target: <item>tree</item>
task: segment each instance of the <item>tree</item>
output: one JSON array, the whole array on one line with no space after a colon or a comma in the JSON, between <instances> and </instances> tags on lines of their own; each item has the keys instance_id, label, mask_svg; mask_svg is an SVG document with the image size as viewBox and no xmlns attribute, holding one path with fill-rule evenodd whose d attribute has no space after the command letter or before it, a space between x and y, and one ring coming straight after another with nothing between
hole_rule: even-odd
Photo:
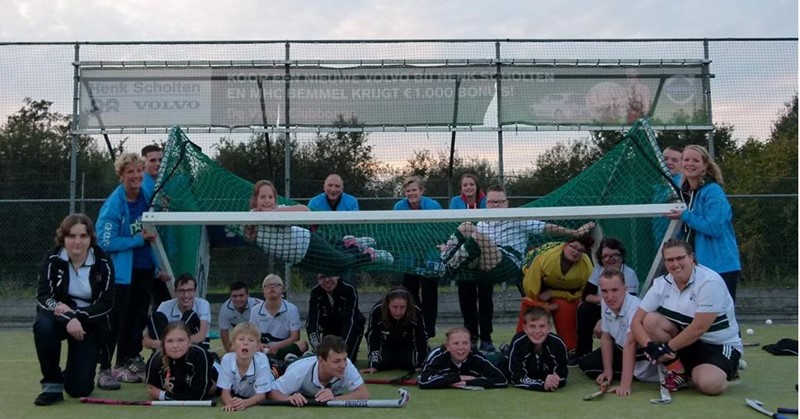
<instances>
[{"instance_id":1,"label":"tree","mask_svg":"<svg viewBox=\"0 0 800 419\"><path fill-rule=\"evenodd\" d=\"M411 156L407 161L407 165L397 173L393 182L397 194L402 195L400 188L404 180L410 176L417 176L423 179L425 183L425 192L427 196L447 197L458 194L460 189L459 180L463 174L474 174L481 182L481 186L484 190L498 179L498 174L494 165L486 159L477 157L461 157L457 151L454 155L453 160L452 180L450 176L450 158L448 152L441 150L435 154L427 149L413 151Z\"/></svg>"},{"instance_id":2,"label":"tree","mask_svg":"<svg viewBox=\"0 0 800 419\"><path fill-rule=\"evenodd\" d=\"M790 282L795 283L797 276L797 254L798 204L796 198L767 197L758 199L731 199L734 213L734 224L743 264L743 281L752 280L756 278L791 278ZM766 141L750 138L738 149L728 152L721 166L724 175L725 189L728 194L796 194L798 174L798 120L797 116L798 98L794 95L774 124L770 137Z\"/></svg>"},{"instance_id":3,"label":"tree","mask_svg":"<svg viewBox=\"0 0 800 419\"><path fill-rule=\"evenodd\" d=\"M391 192L384 181L390 173L388 167L374 157L368 134L361 132L334 132L317 136L310 142L304 143L283 138L275 142L273 136L270 147L275 174L273 181L281 194L285 194L285 161L284 154L287 146L291 150L290 165L292 174L291 183L291 197L308 198L321 193L324 180L330 173L337 173L343 178L346 192L358 197L386 196ZM236 175L252 182L271 177L267 169L270 163L266 136L259 135L251 137L249 141L237 144L223 137L215 146L218 152L216 160L219 164ZM355 117L346 121L341 115L333 123L333 127L357 127L361 126Z\"/></svg>"},{"instance_id":4,"label":"tree","mask_svg":"<svg viewBox=\"0 0 800 419\"><path fill-rule=\"evenodd\" d=\"M30 278L30 261L39 261L45 251L53 245L54 231L60 222L69 212L70 164L71 147L70 118L51 110L52 102L27 98L22 108L8 117L7 122L0 127L0 161L4 162L0 167L0 199L43 199L64 198L62 202L19 202L7 203L0 207L0 218L9 221L0 232L0 258L5 261L0 277L7 278L21 277ZM89 196L106 196L116 182L116 177L108 154L99 150L91 137L77 136L78 183L82 177L87 179L85 194ZM91 218L96 218L97 205L86 211Z\"/></svg>"}]
</instances>

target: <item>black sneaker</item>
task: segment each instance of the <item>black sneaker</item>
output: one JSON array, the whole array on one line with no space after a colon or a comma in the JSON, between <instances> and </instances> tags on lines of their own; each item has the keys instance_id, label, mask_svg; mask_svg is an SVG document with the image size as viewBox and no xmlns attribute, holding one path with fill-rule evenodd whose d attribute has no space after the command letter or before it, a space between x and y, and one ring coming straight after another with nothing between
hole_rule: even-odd
<instances>
[{"instance_id":1,"label":"black sneaker","mask_svg":"<svg viewBox=\"0 0 800 419\"><path fill-rule=\"evenodd\" d=\"M36 397L35 401L34 399L34 404L38 406L48 406L64 400L63 394L60 392L43 392Z\"/></svg>"},{"instance_id":2,"label":"black sneaker","mask_svg":"<svg viewBox=\"0 0 800 419\"><path fill-rule=\"evenodd\" d=\"M584 355L575 353L576 352L569 352L568 355L567 366L570 367L577 367L582 359Z\"/></svg>"},{"instance_id":3,"label":"black sneaker","mask_svg":"<svg viewBox=\"0 0 800 419\"><path fill-rule=\"evenodd\" d=\"M496 349L491 340L481 340L480 349L481 352L487 352L491 353L496 351Z\"/></svg>"},{"instance_id":4,"label":"black sneaker","mask_svg":"<svg viewBox=\"0 0 800 419\"><path fill-rule=\"evenodd\" d=\"M510 346L508 343L504 343L500 345L499 350L500 353L505 356L509 356L508 355L510 351Z\"/></svg>"}]
</instances>

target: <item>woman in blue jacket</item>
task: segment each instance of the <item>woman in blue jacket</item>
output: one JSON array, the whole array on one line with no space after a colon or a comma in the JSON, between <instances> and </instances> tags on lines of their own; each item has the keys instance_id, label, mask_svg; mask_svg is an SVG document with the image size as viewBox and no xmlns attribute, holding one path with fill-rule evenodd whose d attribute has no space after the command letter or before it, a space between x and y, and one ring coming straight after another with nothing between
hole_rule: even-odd
<instances>
[{"instance_id":1,"label":"woman in blue jacket","mask_svg":"<svg viewBox=\"0 0 800 419\"><path fill-rule=\"evenodd\" d=\"M683 181L681 187L683 199L687 206L687 210L672 210L666 217L670 219L680 219L684 224L685 240L695 248L697 262L715 271L724 279L732 298L736 300L736 287L741 271L741 267L737 243L732 224L732 208L722 188L723 180L719 166L711 160L706 148L698 145L688 145L682 154Z\"/></svg>"},{"instance_id":2,"label":"woman in blue jacket","mask_svg":"<svg viewBox=\"0 0 800 419\"><path fill-rule=\"evenodd\" d=\"M153 280L156 268L155 260L150 244L156 237L156 233L149 233L143 230L141 220L143 213L148 210L150 196L148 192L142 188L144 161L137 153L124 153L115 160L115 168L121 183L110 195L101 207L96 227L99 246L110 256L114 264L116 281L115 290L116 297L111 319L111 328L112 336L115 340L117 353L114 374L121 382L141 382L146 366L140 355L142 348L142 332L146 323Z\"/></svg>"},{"instance_id":3,"label":"woman in blue jacket","mask_svg":"<svg viewBox=\"0 0 800 419\"><path fill-rule=\"evenodd\" d=\"M438 273L429 275L427 271L425 275L407 272L403 274L402 284L411 294L414 298L414 303L421 308L422 313L428 338L434 337L436 332L436 320L438 313L438 283L439 277ZM442 210L441 205L436 201L424 195L424 184L418 176L410 176L403 182L402 188L405 198L397 202L394 206L394 210Z\"/></svg>"}]
</instances>

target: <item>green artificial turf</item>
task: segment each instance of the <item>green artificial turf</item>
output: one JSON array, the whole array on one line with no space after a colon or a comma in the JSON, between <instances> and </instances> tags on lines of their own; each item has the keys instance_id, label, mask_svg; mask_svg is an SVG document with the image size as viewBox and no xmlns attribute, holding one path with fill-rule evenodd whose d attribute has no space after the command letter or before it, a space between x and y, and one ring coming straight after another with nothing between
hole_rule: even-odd
<instances>
[{"instance_id":1,"label":"green artificial turf","mask_svg":"<svg viewBox=\"0 0 800 419\"><path fill-rule=\"evenodd\" d=\"M798 358L788 356L774 356L757 347L744 350L748 368L741 372L741 382L719 397L704 396L689 388L673 394L673 403L669 405L652 405L648 400L658 396L658 387L654 384L633 383L633 395L624 398L609 394L598 400L589 402L581 400L583 396L596 390L596 385L576 368L571 368L567 386L554 393L536 393L513 388L481 391L445 390L421 390L411 387L411 400L404 409L389 409L256 407L237 413L223 413L219 408L192 408L84 405L73 399L48 407L36 407L32 402L40 390L40 376L31 330L10 330L0 332L0 365L2 369L0 376L0 418L74 418L89 419L112 418L212 418L228 416L239 418L314 418L318 419L335 418L471 418L494 419L531 418L670 418L759 418L758 414L744 404L745 397L759 399L773 411L777 407L797 407ZM743 324L742 329L755 328L755 335L744 337L747 342L773 343L784 337L797 338L797 325ZM120 391L95 391L91 396L132 400L145 400L145 384L124 384ZM397 387L389 385L369 385L372 399L397 399ZM509 340L513 333L512 326L497 327L494 344ZM431 341L433 345L442 343L445 327L440 326L438 336ZM383 372L375 377L397 377L401 372ZM366 349L362 346L360 365Z\"/></svg>"}]
</instances>

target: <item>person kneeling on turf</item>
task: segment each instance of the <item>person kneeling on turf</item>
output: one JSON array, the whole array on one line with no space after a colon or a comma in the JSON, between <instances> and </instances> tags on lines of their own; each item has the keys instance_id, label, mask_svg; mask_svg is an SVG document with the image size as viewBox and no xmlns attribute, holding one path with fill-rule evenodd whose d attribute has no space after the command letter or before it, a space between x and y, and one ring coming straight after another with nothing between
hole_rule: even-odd
<instances>
[{"instance_id":1,"label":"person kneeling on turf","mask_svg":"<svg viewBox=\"0 0 800 419\"><path fill-rule=\"evenodd\" d=\"M595 378L598 384L610 385L614 378L620 379L620 384L616 389L616 394L620 396L626 396L631 394L631 386L634 376L641 381L653 382L658 380L656 368L647 360L643 351L637 349L637 345L630 332L630 323L641 301L636 296L628 294L622 272L616 269L608 268L601 273L599 279L599 286L601 297L601 347L588 354L580 360L579 367L591 378Z\"/></svg>"},{"instance_id":2,"label":"person kneeling on turf","mask_svg":"<svg viewBox=\"0 0 800 419\"><path fill-rule=\"evenodd\" d=\"M546 309L539 307L530 307L523 314L524 323L523 332L518 333L512 338L508 351L506 365L511 383L516 387L536 391L554 391L566 385L566 381L568 373L566 346L560 337L550 332L551 315Z\"/></svg>"},{"instance_id":3,"label":"person kneeling on turf","mask_svg":"<svg viewBox=\"0 0 800 419\"><path fill-rule=\"evenodd\" d=\"M502 388L507 387L508 382L503 372L494 365L482 353L471 351L471 336L467 329L461 326L452 328L446 332L446 341L444 345L433 350L424 364L419 383L420 389L459 388L470 386L486 388Z\"/></svg>"},{"instance_id":4,"label":"person kneeling on turf","mask_svg":"<svg viewBox=\"0 0 800 419\"><path fill-rule=\"evenodd\" d=\"M684 370L689 373L697 389L704 394L719 395L727 389L727 381L735 378L743 348L735 315L733 300L721 276L705 266L696 264L692 247L683 240L671 239L663 244L662 257L668 273L662 277L656 278L641 303L632 321L631 330L638 343L642 346L651 362L663 364L667 370L665 385L671 392L686 385L687 378Z\"/></svg>"},{"instance_id":5,"label":"person kneeling on turf","mask_svg":"<svg viewBox=\"0 0 800 419\"><path fill-rule=\"evenodd\" d=\"M368 368L363 369L361 373L370 374L380 370L400 369L407 370L420 370L428 355L429 349L424 320L420 314L420 310L414 303L412 295L405 287L397 286L388 292L381 301L374 306L370 315L369 327L366 334L367 339L369 359Z\"/></svg>"},{"instance_id":6,"label":"person kneeling on turf","mask_svg":"<svg viewBox=\"0 0 800 419\"><path fill-rule=\"evenodd\" d=\"M319 403L334 400L360 400L369 398L369 391L357 369L348 358L347 345L339 336L328 335L323 338L317 347L317 357L304 357L290 364L284 374L274 382L273 389L268 396L271 400L289 400L293 406L304 406L307 402L307 398L312 398Z\"/></svg>"}]
</instances>

